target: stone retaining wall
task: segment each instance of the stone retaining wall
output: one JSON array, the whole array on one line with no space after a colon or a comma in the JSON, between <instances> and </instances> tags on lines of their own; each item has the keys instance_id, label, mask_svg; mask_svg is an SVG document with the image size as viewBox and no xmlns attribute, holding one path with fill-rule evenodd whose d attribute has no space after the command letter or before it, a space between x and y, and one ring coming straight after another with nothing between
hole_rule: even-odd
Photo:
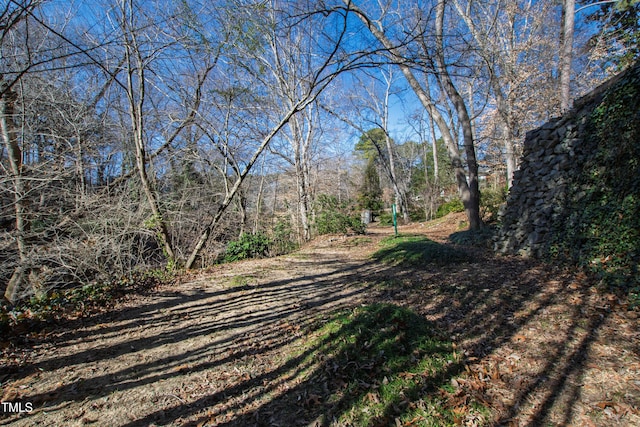
<instances>
[{"instance_id":1,"label":"stone retaining wall","mask_svg":"<svg viewBox=\"0 0 640 427\"><path fill-rule=\"evenodd\" d=\"M569 226L566 221L575 205L568 198L575 199L581 190L575 188L586 160L593 154L585 142L590 118L594 110L608 92L629 83L640 84L640 63L610 80L582 98L576 101L572 110L562 117L553 119L538 129L528 132L524 144L523 154L519 169L515 172L513 184L508 197L506 206L500 211L501 227L496 237L494 250L501 253L538 257L544 256L547 250L553 233Z\"/></svg>"}]
</instances>

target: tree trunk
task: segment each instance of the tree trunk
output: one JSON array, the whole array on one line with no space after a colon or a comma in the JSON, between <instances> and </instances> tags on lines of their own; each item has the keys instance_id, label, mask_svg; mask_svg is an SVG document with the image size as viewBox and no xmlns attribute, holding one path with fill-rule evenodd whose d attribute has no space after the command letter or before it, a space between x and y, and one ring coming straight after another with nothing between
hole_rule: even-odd
<instances>
[{"instance_id":1,"label":"tree trunk","mask_svg":"<svg viewBox=\"0 0 640 427\"><path fill-rule=\"evenodd\" d=\"M385 48L390 55L396 60L399 67L409 85L427 111L433 118L441 133L447 147L456 179L459 193L464 205L471 229L480 228L481 224L479 212L479 195L477 177L477 164L475 156L475 149L472 139L465 138L465 147L470 177L470 183L468 183L466 174L458 148L457 142L453 137L451 128L433 102L429 93L420 84L415 76L411 67L398 49L376 25L368 19L365 13L360 10L347 0L343 0L365 25L374 36Z\"/></svg>"},{"instance_id":2,"label":"tree trunk","mask_svg":"<svg viewBox=\"0 0 640 427\"><path fill-rule=\"evenodd\" d=\"M128 27L127 23L123 21L123 29L127 43L125 52L127 71L127 94L129 105L129 111L135 148L136 165L144 192L153 215L152 222L156 230L157 235L166 257L171 264L175 262L175 254L169 237L168 226L160 208L158 196L154 190L147 171L147 156L144 137L144 112L143 107L145 100L145 65L139 48L134 30Z\"/></svg>"},{"instance_id":3,"label":"tree trunk","mask_svg":"<svg viewBox=\"0 0 640 427\"><path fill-rule=\"evenodd\" d=\"M434 167L434 186L437 190L439 186L439 162L438 155L437 140L435 131L435 127L432 116L429 116L430 120L430 125L432 140L432 152ZM426 172L426 167L425 170Z\"/></svg>"},{"instance_id":4,"label":"tree trunk","mask_svg":"<svg viewBox=\"0 0 640 427\"><path fill-rule=\"evenodd\" d=\"M482 224L479 207L480 195L478 177L478 165L476 156L471 122L465 102L453 83L446 68L444 57L443 38L444 6L444 0L439 0L436 12L436 43L437 47L436 60L439 78L443 85L448 96L455 108L463 133L463 139L468 171L468 191L461 195L462 200L470 223L469 227L473 230L479 229Z\"/></svg>"},{"instance_id":5,"label":"tree trunk","mask_svg":"<svg viewBox=\"0 0 640 427\"><path fill-rule=\"evenodd\" d=\"M432 142L432 148L431 152L433 160L433 179L429 193L428 209L429 213L426 219L429 220L435 218L436 209L435 204L440 192L439 183L439 164L437 143L437 139L435 129L435 125L431 116L429 116ZM426 167L427 161L427 154L425 149L425 181L428 185L429 181L428 171Z\"/></svg>"},{"instance_id":6,"label":"tree trunk","mask_svg":"<svg viewBox=\"0 0 640 427\"><path fill-rule=\"evenodd\" d=\"M24 198L26 194L26 187L23 175L22 152L16 138L16 130L13 118L16 95L14 91L9 89L0 75L0 89L2 93L0 100L0 126L3 142L7 150L12 177L14 194L15 228L19 262L5 290L4 296L10 303L15 303L21 290L24 286L25 278L25 267L28 261L27 256L27 248L25 236L28 226L26 215L26 207Z\"/></svg>"},{"instance_id":7,"label":"tree trunk","mask_svg":"<svg viewBox=\"0 0 640 427\"><path fill-rule=\"evenodd\" d=\"M290 123L292 132L291 141L294 151L294 166L296 175L297 197L298 212L300 224L298 234L302 242L311 240L311 233L309 219L310 214L309 203L310 194L309 187L309 178L308 166L309 161L308 152L312 136L312 122L310 115L307 124L309 128L304 136L298 118L294 118Z\"/></svg>"},{"instance_id":8,"label":"tree trunk","mask_svg":"<svg viewBox=\"0 0 640 427\"><path fill-rule=\"evenodd\" d=\"M511 188L515 171L517 166L516 161L514 138L513 138L511 130L509 126L503 123L503 135L506 163L506 176L507 188Z\"/></svg>"},{"instance_id":9,"label":"tree trunk","mask_svg":"<svg viewBox=\"0 0 640 427\"><path fill-rule=\"evenodd\" d=\"M408 211L408 207L406 201L406 195L400 189L395 166L395 148L389 133L389 100L393 79L390 71L388 78L384 77L387 85L385 91L382 119L383 129L385 136L385 143L388 155L389 172L395 195L395 205L400 208L404 221L408 222L409 218Z\"/></svg>"},{"instance_id":10,"label":"tree trunk","mask_svg":"<svg viewBox=\"0 0 640 427\"><path fill-rule=\"evenodd\" d=\"M408 207L406 202L406 198L402 191L401 191L398 183L398 179L395 168L395 161L394 148L390 136L385 128L385 141L389 158L388 160L389 164L389 172L395 195L395 204L399 207L402 214L404 222L408 222L409 218L408 211Z\"/></svg>"},{"instance_id":11,"label":"tree trunk","mask_svg":"<svg viewBox=\"0 0 640 427\"><path fill-rule=\"evenodd\" d=\"M306 183L303 171L296 171L298 177L297 182L298 204L301 234L302 241L308 241L311 237L310 233L309 220L308 197L308 193L306 187Z\"/></svg>"},{"instance_id":12,"label":"tree trunk","mask_svg":"<svg viewBox=\"0 0 640 427\"><path fill-rule=\"evenodd\" d=\"M572 49L574 34L575 6L575 0L563 0L562 42L560 57L560 84L561 106L561 113L568 111L571 105L570 88L571 76Z\"/></svg>"},{"instance_id":13,"label":"tree trunk","mask_svg":"<svg viewBox=\"0 0 640 427\"><path fill-rule=\"evenodd\" d=\"M255 234L259 231L260 227L261 212L263 203L264 193L265 175L264 171L265 157L263 159L261 166L260 179L260 183L258 188L258 192L256 198L256 202L255 215L253 227L253 233Z\"/></svg>"}]
</instances>

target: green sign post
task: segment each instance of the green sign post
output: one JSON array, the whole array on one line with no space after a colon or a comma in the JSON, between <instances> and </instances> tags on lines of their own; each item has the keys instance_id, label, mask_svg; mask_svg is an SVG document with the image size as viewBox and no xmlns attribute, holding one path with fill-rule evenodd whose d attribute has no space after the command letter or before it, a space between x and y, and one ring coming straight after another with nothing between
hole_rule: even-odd
<instances>
[{"instance_id":1,"label":"green sign post","mask_svg":"<svg viewBox=\"0 0 640 427\"><path fill-rule=\"evenodd\" d=\"M397 223L397 219L396 206L394 203L392 206L392 214L394 229L395 233L395 237L398 237Z\"/></svg>"}]
</instances>

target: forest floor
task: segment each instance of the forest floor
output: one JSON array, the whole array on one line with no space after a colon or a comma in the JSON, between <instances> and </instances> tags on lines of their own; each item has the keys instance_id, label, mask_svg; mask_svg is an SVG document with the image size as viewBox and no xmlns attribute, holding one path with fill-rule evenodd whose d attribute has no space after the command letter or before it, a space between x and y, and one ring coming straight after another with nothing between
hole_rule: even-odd
<instances>
[{"instance_id":1,"label":"forest floor","mask_svg":"<svg viewBox=\"0 0 640 427\"><path fill-rule=\"evenodd\" d=\"M14 414L0 411L0 426L149 426L153 425L224 426L329 426L340 414L323 415L328 411L326 399L343 385L332 383L319 387L310 371L331 368L321 356L303 359L300 353L310 333L337 311L380 302L407 307L426 319L452 342L460 360L434 393L456 408L460 425L567 426L640 426L640 331L637 312L631 311L615 296L597 291L583 274L516 257L497 257L487 250L464 248L473 255L465 262L402 268L375 261L370 255L378 249L380 240L393 234L392 228L370 227L367 236L336 236L320 238L295 253L281 257L233 263L198 272L147 293L128 297L110 310L84 318L70 319L48 330L2 344L0 375L2 401L29 403L33 411ZM447 246L449 235L457 230L460 217L453 214L440 221L399 227L402 234L419 234ZM393 418L376 421L380 425L424 425ZM474 413L472 401L490 409Z\"/></svg>"}]
</instances>

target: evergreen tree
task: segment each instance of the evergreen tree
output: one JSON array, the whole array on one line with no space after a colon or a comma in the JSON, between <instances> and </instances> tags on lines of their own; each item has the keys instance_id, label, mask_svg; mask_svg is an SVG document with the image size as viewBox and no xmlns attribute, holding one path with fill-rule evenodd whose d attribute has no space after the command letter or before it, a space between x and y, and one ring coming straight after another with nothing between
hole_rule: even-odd
<instances>
[{"instance_id":1,"label":"evergreen tree","mask_svg":"<svg viewBox=\"0 0 640 427\"><path fill-rule=\"evenodd\" d=\"M383 206L382 196L383 192L380 184L380 180L375 163L375 158L369 158L364 172L363 181L358 198L359 208L371 210L374 214L375 213L381 210Z\"/></svg>"}]
</instances>

